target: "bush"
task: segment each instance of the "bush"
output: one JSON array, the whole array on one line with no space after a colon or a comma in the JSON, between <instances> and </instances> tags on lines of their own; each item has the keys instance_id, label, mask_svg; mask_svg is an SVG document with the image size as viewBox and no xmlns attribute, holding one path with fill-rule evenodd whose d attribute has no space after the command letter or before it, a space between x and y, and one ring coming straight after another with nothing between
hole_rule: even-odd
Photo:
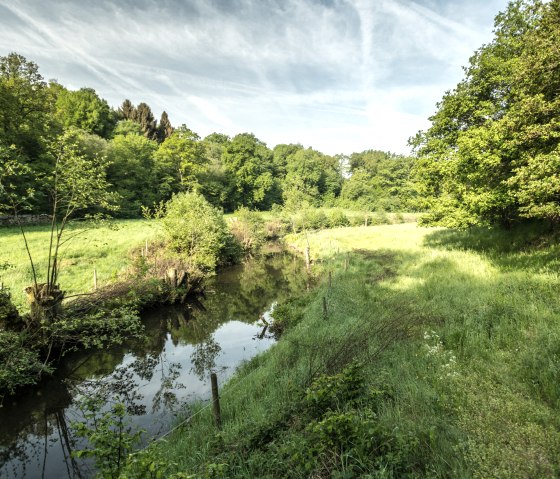
<instances>
[{"instance_id":1,"label":"bush","mask_svg":"<svg viewBox=\"0 0 560 479\"><path fill-rule=\"evenodd\" d=\"M235 250L231 235L221 212L208 203L202 195L195 193L181 193L176 195L167 203L166 214L162 220L167 246L183 260L190 272L205 273L212 271L220 264L228 262L235 253Z\"/></svg>"},{"instance_id":2,"label":"bush","mask_svg":"<svg viewBox=\"0 0 560 479\"><path fill-rule=\"evenodd\" d=\"M350 222L342 210L331 210L327 215L327 219L329 228L332 228L348 226L350 225Z\"/></svg>"},{"instance_id":3,"label":"bush","mask_svg":"<svg viewBox=\"0 0 560 479\"><path fill-rule=\"evenodd\" d=\"M248 209L243 207L235 213L235 216L229 224L230 230L245 252L256 252L261 248L265 241L264 222L258 212L253 212Z\"/></svg>"},{"instance_id":4,"label":"bush","mask_svg":"<svg viewBox=\"0 0 560 479\"><path fill-rule=\"evenodd\" d=\"M0 331L0 405L5 394L13 394L18 387L35 384L39 378L41 372L49 372L52 371L41 362L37 351L28 349L24 346L26 339L24 335L12 332Z\"/></svg>"},{"instance_id":5,"label":"bush","mask_svg":"<svg viewBox=\"0 0 560 479\"><path fill-rule=\"evenodd\" d=\"M7 329L18 329L22 324L17 309L14 305L11 300L11 296L7 290L2 289L0 292L0 327Z\"/></svg>"}]
</instances>

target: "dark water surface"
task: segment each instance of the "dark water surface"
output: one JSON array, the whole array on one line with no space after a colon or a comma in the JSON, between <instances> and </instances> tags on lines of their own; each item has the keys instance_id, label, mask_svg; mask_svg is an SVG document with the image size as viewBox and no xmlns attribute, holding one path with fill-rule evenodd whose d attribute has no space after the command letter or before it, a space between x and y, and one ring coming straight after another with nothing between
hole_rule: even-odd
<instances>
[{"instance_id":1,"label":"dark water surface","mask_svg":"<svg viewBox=\"0 0 560 479\"><path fill-rule=\"evenodd\" d=\"M178 413L184 412L189 403L210 398L210 371L216 372L220 384L232 375L238 365L270 347L274 340L267 334L263 335L263 317L267 319L275 303L284 299L305 285L300 261L285 253L277 253L224 270L208 283L206 299L186 307L161 307L143 315L148 338L146 342L132 342L123 346L100 351L76 353L65 358L56 376L37 389L0 408L0 478L88 478L95 474L91 461L73 459L70 452L84 447L84 440L75 436L71 423L84 420L84 414L80 406L80 399L95 395L106 399L108 405L116 401L126 403L129 419L133 426L146 430L143 439L161 435L171 428Z\"/></svg>"}]
</instances>

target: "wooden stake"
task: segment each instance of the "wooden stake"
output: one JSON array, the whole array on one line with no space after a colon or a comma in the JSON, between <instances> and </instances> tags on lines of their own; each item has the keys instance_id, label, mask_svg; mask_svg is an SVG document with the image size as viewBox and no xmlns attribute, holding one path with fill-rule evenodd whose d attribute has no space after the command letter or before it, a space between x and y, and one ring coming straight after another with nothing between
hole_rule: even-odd
<instances>
[{"instance_id":1,"label":"wooden stake","mask_svg":"<svg viewBox=\"0 0 560 479\"><path fill-rule=\"evenodd\" d=\"M221 429L221 415L219 399L218 385L217 381L217 377L215 373L211 373L211 385L212 393L213 409L213 413L215 425L218 429Z\"/></svg>"}]
</instances>

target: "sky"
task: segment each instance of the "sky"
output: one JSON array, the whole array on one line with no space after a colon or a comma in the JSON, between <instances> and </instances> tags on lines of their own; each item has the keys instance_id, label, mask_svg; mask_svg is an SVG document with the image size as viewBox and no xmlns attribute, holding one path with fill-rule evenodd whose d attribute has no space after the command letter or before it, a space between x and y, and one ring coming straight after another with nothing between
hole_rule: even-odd
<instances>
[{"instance_id":1,"label":"sky","mask_svg":"<svg viewBox=\"0 0 560 479\"><path fill-rule=\"evenodd\" d=\"M371 149L408 154L407 139L430 125L428 120L445 91L451 89L463 78L463 68L475 50L492 39L493 19L507 4L507 0L65 0L0 0L0 57L14 51L37 63L45 80L54 79L68 88L92 87L115 108L125 99L149 103L157 118L164 109L175 127L183 123L203 137L215 131L232 135L250 131L270 147L280 143L300 143L328 154L346 154Z\"/></svg>"}]
</instances>

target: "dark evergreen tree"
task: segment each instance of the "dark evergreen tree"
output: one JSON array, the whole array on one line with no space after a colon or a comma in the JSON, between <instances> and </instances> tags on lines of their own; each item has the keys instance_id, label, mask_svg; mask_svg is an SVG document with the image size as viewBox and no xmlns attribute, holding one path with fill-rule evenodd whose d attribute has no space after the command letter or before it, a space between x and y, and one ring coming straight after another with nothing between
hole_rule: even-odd
<instances>
[{"instance_id":1,"label":"dark evergreen tree","mask_svg":"<svg viewBox=\"0 0 560 479\"><path fill-rule=\"evenodd\" d=\"M158 128L158 142L162 142L171 136L174 130L173 126L172 126L166 111L163 111L160 120Z\"/></svg>"},{"instance_id":2,"label":"dark evergreen tree","mask_svg":"<svg viewBox=\"0 0 560 479\"><path fill-rule=\"evenodd\" d=\"M125 99L122 104L118 109L118 116L120 120L135 120L136 114L136 108L129 99Z\"/></svg>"},{"instance_id":3,"label":"dark evergreen tree","mask_svg":"<svg viewBox=\"0 0 560 479\"><path fill-rule=\"evenodd\" d=\"M148 138L153 140L157 139L157 122L155 119L150 107L146 103L142 102L136 107L135 113L135 117L131 118L141 125L144 136Z\"/></svg>"}]
</instances>

